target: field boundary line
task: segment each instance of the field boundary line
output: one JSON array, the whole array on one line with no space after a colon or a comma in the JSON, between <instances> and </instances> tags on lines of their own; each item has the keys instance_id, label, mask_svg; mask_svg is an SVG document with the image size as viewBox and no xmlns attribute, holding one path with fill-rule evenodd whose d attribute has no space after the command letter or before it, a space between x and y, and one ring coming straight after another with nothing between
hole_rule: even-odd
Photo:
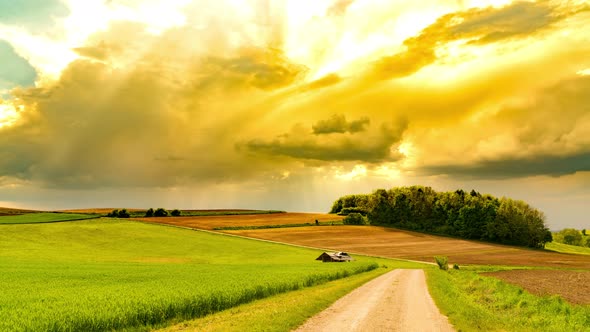
<instances>
[{"instance_id":1,"label":"field boundary line","mask_svg":"<svg viewBox=\"0 0 590 332\"><path fill-rule=\"evenodd\" d=\"M234 237L244 239L253 240L276 244L286 245L294 247L326 251L338 251L337 249L329 248L323 248L300 245L270 240L255 238L234 234L230 234L217 231L208 230L188 227L184 226L168 224L151 222L147 222L136 220L132 221L139 222L145 224L160 226L166 226L176 228L189 230L203 232L218 235ZM437 265L433 262L428 262L413 260L398 258L394 258L382 256L374 255L369 255L361 253L351 251L347 251L347 252L358 256L371 257L393 260L425 264L430 265Z\"/></svg>"},{"instance_id":2,"label":"field boundary line","mask_svg":"<svg viewBox=\"0 0 590 332\"><path fill-rule=\"evenodd\" d=\"M95 216L97 217L83 218L77 219L59 220L55 221L39 222L33 222L13 223L4 223L0 222L0 225L24 225L43 224L47 224L58 223L76 221L80 221L97 219L104 218L101 216Z\"/></svg>"}]
</instances>

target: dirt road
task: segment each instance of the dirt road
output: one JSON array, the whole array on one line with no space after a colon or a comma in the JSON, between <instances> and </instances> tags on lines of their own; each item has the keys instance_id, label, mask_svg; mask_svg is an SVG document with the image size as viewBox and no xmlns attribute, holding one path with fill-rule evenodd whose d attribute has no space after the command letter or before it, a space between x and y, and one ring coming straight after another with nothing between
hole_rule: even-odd
<instances>
[{"instance_id":1,"label":"dirt road","mask_svg":"<svg viewBox=\"0 0 590 332\"><path fill-rule=\"evenodd\" d=\"M295 331L444 331L454 331L447 318L441 314L429 295L423 270L402 270L398 269L381 276L362 286L340 299L327 309L310 319Z\"/></svg>"}]
</instances>

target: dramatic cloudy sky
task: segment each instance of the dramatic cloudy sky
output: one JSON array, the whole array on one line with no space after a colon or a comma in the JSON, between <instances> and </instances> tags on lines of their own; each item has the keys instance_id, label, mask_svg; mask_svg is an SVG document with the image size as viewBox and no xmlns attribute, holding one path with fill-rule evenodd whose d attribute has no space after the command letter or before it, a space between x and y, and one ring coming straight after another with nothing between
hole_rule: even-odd
<instances>
[{"instance_id":1,"label":"dramatic cloudy sky","mask_svg":"<svg viewBox=\"0 0 590 332\"><path fill-rule=\"evenodd\" d=\"M0 0L0 205L51 209L81 207L134 207L205 208L246 207L325 212L337 196L402 185L425 184L438 190L475 189L484 193L523 199L546 212L551 228L590 227L590 1L435 0L397 1L381 0Z\"/></svg>"}]
</instances>

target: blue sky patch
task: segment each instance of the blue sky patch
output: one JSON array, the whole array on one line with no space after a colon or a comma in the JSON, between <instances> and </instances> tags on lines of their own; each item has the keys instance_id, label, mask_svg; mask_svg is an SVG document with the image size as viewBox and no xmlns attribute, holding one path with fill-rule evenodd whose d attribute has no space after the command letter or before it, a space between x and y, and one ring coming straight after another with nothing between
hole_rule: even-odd
<instances>
[{"instance_id":1,"label":"blue sky patch","mask_svg":"<svg viewBox=\"0 0 590 332\"><path fill-rule=\"evenodd\" d=\"M38 31L47 28L53 24L53 19L57 17L66 17L69 13L68 9L60 0L0 0L0 23L23 27L28 30Z\"/></svg>"},{"instance_id":2,"label":"blue sky patch","mask_svg":"<svg viewBox=\"0 0 590 332\"><path fill-rule=\"evenodd\" d=\"M32 86L37 76L37 72L26 59L23 58L15 52L14 48L7 41L0 40L0 90L9 89L16 86Z\"/></svg>"}]
</instances>

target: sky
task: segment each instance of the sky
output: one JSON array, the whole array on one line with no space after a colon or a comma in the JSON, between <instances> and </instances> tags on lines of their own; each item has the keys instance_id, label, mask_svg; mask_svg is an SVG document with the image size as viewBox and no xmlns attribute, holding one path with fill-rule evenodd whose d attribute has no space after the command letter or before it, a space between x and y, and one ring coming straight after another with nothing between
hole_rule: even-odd
<instances>
[{"instance_id":1,"label":"sky","mask_svg":"<svg viewBox=\"0 0 590 332\"><path fill-rule=\"evenodd\" d=\"M426 0L407 1L361 0L0 0L0 206L54 209L85 207L249 208L327 212L334 200L343 195L409 185L426 185L440 191L463 189L520 199L545 212L548 226L555 230L567 227L590 228L590 1Z\"/></svg>"}]
</instances>

